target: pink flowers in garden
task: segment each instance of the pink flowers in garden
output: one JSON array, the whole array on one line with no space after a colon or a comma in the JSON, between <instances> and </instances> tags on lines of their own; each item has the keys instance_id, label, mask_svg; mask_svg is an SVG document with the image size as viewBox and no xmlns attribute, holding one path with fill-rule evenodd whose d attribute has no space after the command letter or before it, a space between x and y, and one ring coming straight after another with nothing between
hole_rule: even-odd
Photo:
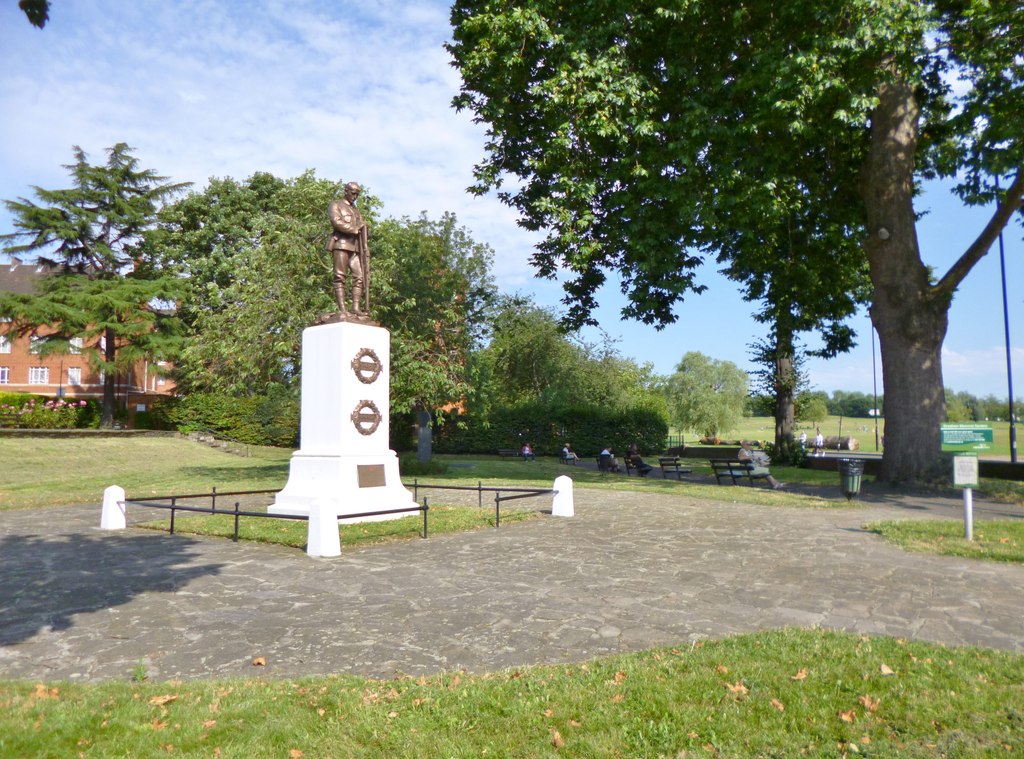
<instances>
[{"instance_id":1,"label":"pink flowers in garden","mask_svg":"<svg viewBox=\"0 0 1024 759\"><path fill-rule=\"evenodd\" d=\"M8 404L0 404L0 426L41 429L67 429L77 427L82 411L89 405L85 400L67 402L61 399L43 401L36 398L30 398L19 406Z\"/></svg>"}]
</instances>

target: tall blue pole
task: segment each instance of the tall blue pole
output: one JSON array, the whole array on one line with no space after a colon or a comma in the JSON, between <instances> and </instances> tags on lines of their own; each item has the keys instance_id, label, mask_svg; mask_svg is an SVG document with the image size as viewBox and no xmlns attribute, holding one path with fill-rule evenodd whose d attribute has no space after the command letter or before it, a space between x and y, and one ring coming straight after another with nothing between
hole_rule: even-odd
<instances>
[{"instance_id":1,"label":"tall blue pole","mask_svg":"<svg viewBox=\"0 0 1024 759\"><path fill-rule=\"evenodd\" d=\"M1004 318L1005 343L1009 399L1009 437L1011 462L1017 463L1017 452L1014 410L1014 398L1012 374L1011 348L1009 324L1004 245L1002 231L999 231L999 247L1002 287L1002 293ZM999 182L996 176L997 203L998 201Z\"/></svg>"}]
</instances>

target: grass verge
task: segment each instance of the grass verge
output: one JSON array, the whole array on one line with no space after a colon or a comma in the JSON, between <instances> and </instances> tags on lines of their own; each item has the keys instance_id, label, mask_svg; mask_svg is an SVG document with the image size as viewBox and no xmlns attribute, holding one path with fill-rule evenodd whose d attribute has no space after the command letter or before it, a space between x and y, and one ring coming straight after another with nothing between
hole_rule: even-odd
<instances>
[{"instance_id":1,"label":"grass verge","mask_svg":"<svg viewBox=\"0 0 1024 759\"><path fill-rule=\"evenodd\" d=\"M411 516L380 522L340 523L339 527L342 545L350 547L377 544L420 537L423 523L421 513ZM305 521L249 517L241 517L239 523L239 539L306 549L308 526ZM428 512L428 535L470 531L495 526L494 511L475 507L447 506L430 506ZM234 518L226 515L175 517L175 532L227 538L234 536ZM540 512L520 509L506 509L501 512L501 522L507 525L540 517ZM169 530L169 519L142 523L134 526L163 531Z\"/></svg>"},{"instance_id":2,"label":"grass verge","mask_svg":"<svg viewBox=\"0 0 1024 759\"><path fill-rule=\"evenodd\" d=\"M591 757L978 756L1014 756L1024 750L1024 662L1019 655L976 648L947 649L937 645L816 630L785 629L568 665L539 666L475 676L462 673L378 681L342 675L279 682L262 679L153 683L111 682L100 684L0 682L0 756L136 756L181 755L236 757Z\"/></svg>"},{"instance_id":3,"label":"grass verge","mask_svg":"<svg viewBox=\"0 0 1024 759\"><path fill-rule=\"evenodd\" d=\"M975 521L973 527L973 541L967 541L964 536L964 522L959 520L896 520L868 523L865 528L880 535L885 539L909 551L997 561L1024 563L1024 520L993 520Z\"/></svg>"}]
</instances>

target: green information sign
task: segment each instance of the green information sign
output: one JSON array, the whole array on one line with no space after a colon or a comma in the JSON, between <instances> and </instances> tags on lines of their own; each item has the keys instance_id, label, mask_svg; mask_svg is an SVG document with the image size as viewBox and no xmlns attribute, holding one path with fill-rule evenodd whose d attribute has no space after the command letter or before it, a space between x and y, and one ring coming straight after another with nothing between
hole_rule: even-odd
<instances>
[{"instance_id":1,"label":"green information sign","mask_svg":"<svg viewBox=\"0 0 1024 759\"><path fill-rule=\"evenodd\" d=\"M942 450L949 452L963 452L989 450L993 448L994 437L991 425L982 423L949 423L941 425L942 445Z\"/></svg>"}]
</instances>

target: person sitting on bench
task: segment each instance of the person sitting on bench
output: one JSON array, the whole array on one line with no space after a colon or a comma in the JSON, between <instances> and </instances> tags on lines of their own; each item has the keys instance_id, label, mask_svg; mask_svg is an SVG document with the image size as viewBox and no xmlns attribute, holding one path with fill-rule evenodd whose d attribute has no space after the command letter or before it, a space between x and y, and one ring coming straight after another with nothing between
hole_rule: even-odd
<instances>
[{"instance_id":1,"label":"person sitting on bench","mask_svg":"<svg viewBox=\"0 0 1024 759\"><path fill-rule=\"evenodd\" d=\"M749 462L751 469L751 474L756 475L764 475L768 483L773 489L778 490L784 486L784 483L778 482L769 472L770 457L763 451L753 451L750 441L744 439L741 443L741 448L737 455L737 459L744 462Z\"/></svg>"},{"instance_id":2,"label":"person sitting on bench","mask_svg":"<svg viewBox=\"0 0 1024 759\"><path fill-rule=\"evenodd\" d=\"M639 453L637 444L634 442L628 448L626 457L631 467L635 468L640 476L645 477L651 471L653 467L645 463Z\"/></svg>"},{"instance_id":3,"label":"person sitting on bench","mask_svg":"<svg viewBox=\"0 0 1024 759\"><path fill-rule=\"evenodd\" d=\"M615 457L613 449L609 446L604 448L599 455L599 471L620 473L620 468L618 462Z\"/></svg>"}]
</instances>

